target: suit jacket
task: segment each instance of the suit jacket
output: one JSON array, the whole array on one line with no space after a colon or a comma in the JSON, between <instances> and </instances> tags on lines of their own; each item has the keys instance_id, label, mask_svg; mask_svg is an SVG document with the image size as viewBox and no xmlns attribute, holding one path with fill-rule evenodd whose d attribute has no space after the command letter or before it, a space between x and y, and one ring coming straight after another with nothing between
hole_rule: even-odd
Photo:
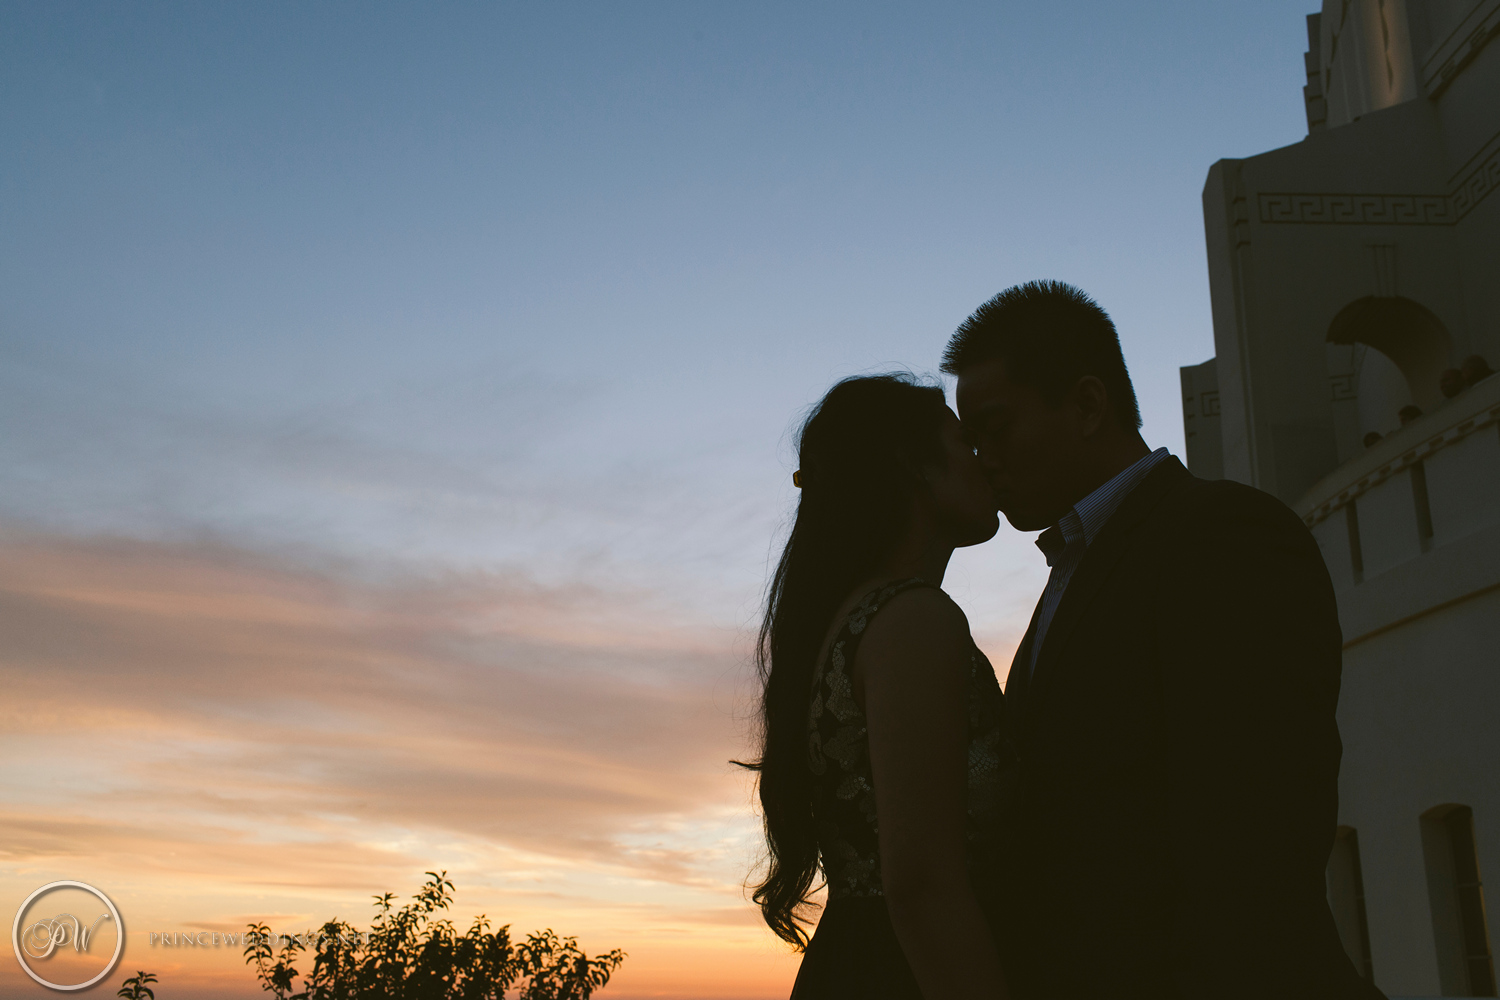
<instances>
[{"instance_id":1,"label":"suit jacket","mask_svg":"<svg viewBox=\"0 0 1500 1000\"><path fill-rule=\"evenodd\" d=\"M1199 480L1174 458L1163 462L1126 498L1089 547L1065 590L1030 676L1027 666L1035 620L1012 665L1006 689L1007 714L1018 756L1009 810L1011 839L998 898L1001 951L1015 997L1333 1000L1381 996L1356 971L1343 950L1326 901L1325 868L1335 834L1340 741L1335 720L1343 648L1334 595L1320 551L1304 524L1279 500L1242 484Z\"/></svg>"}]
</instances>

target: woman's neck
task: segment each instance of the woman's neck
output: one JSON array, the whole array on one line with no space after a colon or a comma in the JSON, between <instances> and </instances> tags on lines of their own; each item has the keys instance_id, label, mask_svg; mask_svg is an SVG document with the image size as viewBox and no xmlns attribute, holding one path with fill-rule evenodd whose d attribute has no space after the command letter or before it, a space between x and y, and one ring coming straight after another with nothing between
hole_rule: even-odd
<instances>
[{"instance_id":1,"label":"woman's neck","mask_svg":"<svg viewBox=\"0 0 1500 1000\"><path fill-rule=\"evenodd\" d=\"M880 565L876 575L888 579L901 579L915 577L935 586L941 586L954 546L937 537L933 532L914 530L909 533L889 556Z\"/></svg>"}]
</instances>

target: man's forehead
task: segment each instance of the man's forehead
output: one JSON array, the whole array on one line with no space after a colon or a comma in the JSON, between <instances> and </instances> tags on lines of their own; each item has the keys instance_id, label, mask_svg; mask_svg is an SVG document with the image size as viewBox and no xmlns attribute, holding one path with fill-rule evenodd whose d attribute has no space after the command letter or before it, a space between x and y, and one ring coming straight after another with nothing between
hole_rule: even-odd
<instances>
[{"instance_id":1,"label":"man's forehead","mask_svg":"<svg viewBox=\"0 0 1500 1000\"><path fill-rule=\"evenodd\" d=\"M1015 391L1015 384L1008 379L1002 359L992 359L969 366L959 374L955 394L955 398L961 416L969 419L1005 405Z\"/></svg>"}]
</instances>

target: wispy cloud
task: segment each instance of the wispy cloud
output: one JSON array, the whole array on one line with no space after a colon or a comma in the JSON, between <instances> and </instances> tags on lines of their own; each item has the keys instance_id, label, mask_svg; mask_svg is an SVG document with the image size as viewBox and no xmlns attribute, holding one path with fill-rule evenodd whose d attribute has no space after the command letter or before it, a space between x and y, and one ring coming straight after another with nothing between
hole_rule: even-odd
<instances>
[{"instance_id":1,"label":"wispy cloud","mask_svg":"<svg viewBox=\"0 0 1500 1000\"><path fill-rule=\"evenodd\" d=\"M169 367L125 371L0 338L0 499L0 517L61 533L106 533L167 540L223 537L244 548L439 562L456 567L525 566L531 581L554 587L581 578L610 588L675 585L688 601L722 619L734 616L746 587L753 593L776 522L778 472L766 475L785 416L748 436L762 445L748 450L739 414L711 412L681 389L667 396L596 373L546 377L494 359L471 360L420 377L405 371L315 391L252 392L249 399L205 392Z\"/></svg>"},{"instance_id":2,"label":"wispy cloud","mask_svg":"<svg viewBox=\"0 0 1500 1000\"><path fill-rule=\"evenodd\" d=\"M359 899L381 888L405 888L424 867L444 866L529 914L589 915L588 924L685 929L710 939L760 934L738 887L758 848L745 780L726 761L743 750L739 716L745 671L741 636L694 624L648 595L543 587L518 575L471 574L372 579L298 566L226 547L40 536L12 530L0 537L0 680L8 694L0 720L8 797L0 819L0 858L12 872L86 865L136 880L154 877L236 898L246 892ZM192 914L198 925L229 926L245 914L209 910Z\"/></svg>"}]
</instances>

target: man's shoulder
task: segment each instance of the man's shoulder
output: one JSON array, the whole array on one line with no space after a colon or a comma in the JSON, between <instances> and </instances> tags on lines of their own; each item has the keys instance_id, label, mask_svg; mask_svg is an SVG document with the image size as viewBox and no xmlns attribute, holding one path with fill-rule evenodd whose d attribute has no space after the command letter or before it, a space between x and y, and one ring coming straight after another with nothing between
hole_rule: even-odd
<instances>
[{"instance_id":1,"label":"man's shoulder","mask_svg":"<svg viewBox=\"0 0 1500 1000\"><path fill-rule=\"evenodd\" d=\"M1250 519L1264 520L1271 523L1302 523L1299 517L1280 499L1257 488L1229 479L1209 480L1186 473L1173 478L1157 514L1178 518L1203 519L1207 521Z\"/></svg>"},{"instance_id":2,"label":"man's shoulder","mask_svg":"<svg viewBox=\"0 0 1500 1000\"><path fill-rule=\"evenodd\" d=\"M1156 530L1186 541L1194 539L1216 539L1248 541L1252 538L1271 539L1295 545L1315 545L1308 529L1300 517L1278 498L1257 488L1231 480L1205 480L1189 474L1179 479L1159 506L1154 519Z\"/></svg>"},{"instance_id":3,"label":"man's shoulder","mask_svg":"<svg viewBox=\"0 0 1500 1000\"><path fill-rule=\"evenodd\" d=\"M1194 476L1175 458L1160 463L1129 495L1104 530L1116 542L1125 542L1128 551L1156 566L1168 552L1241 547L1246 544L1269 543L1273 548L1316 549L1310 532L1299 517L1279 499L1259 489L1232 480L1207 480Z\"/></svg>"}]
</instances>

